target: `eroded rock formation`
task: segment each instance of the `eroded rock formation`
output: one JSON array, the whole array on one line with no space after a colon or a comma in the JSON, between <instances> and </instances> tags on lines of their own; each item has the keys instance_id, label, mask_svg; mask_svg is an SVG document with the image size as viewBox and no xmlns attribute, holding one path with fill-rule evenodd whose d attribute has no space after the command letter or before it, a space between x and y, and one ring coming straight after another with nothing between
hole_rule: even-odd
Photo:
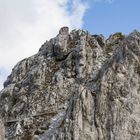
<instances>
[{"instance_id":1,"label":"eroded rock formation","mask_svg":"<svg viewBox=\"0 0 140 140\"><path fill-rule=\"evenodd\" d=\"M69 33L68 27L64 27L60 29L59 34L42 45L37 54L21 61L14 67L11 74L4 83L4 88L0 94L0 113L1 117L0 121L1 139L14 140L140 140L140 32L135 31L126 36L121 33L116 33L110 36L107 40L101 35L90 35L89 32L82 30L74 30Z\"/></svg>"}]
</instances>

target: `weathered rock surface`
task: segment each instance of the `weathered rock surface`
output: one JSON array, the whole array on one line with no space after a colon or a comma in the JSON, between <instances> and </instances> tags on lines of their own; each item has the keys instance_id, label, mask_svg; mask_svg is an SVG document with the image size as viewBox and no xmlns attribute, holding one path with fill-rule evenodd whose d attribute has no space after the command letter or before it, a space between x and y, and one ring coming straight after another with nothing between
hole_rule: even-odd
<instances>
[{"instance_id":1,"label":"weathered rock surface","mask_svg":"<svg viewBox=\"0 0 140 140\"><path fill-rule=\"evenodd\" d=\"M4 88L0 94L0 140L8 139L9 140L140 140L140 32L135 31L126 36L121 33L116 33L110 36L107 40L101 35L90 35L89 32L81 30L74 30L69 33L68 27L63 27L56 37L44 43L37 54L21 61L14 67L11 74L4 83Z\"/></svg>"}]
</instances>

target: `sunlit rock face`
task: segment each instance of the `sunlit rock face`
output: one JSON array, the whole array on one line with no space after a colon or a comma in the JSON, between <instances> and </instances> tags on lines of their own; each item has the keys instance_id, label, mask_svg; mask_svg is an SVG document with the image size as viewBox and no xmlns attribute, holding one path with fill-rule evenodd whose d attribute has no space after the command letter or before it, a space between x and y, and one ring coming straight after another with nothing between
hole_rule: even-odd
<instances>
[{"instance_id":1,"label":"sunlit rock face","mask_svg":"<svg viewBox=\"0 0 140 140\"><path fill-rule=\"evenodd\" d=\"M116 33L105 39L103 35L92 35L88 32L83 30L74 30L69 33L69 27L62 27L57 36L44 43L40 48L38 53L16 64L11 73L8 77L4 84L4 88L0 93L0 140L139 140L140 138L140 32L135 31L126 36L121 33Z\"/></svg>"}]
</instances>

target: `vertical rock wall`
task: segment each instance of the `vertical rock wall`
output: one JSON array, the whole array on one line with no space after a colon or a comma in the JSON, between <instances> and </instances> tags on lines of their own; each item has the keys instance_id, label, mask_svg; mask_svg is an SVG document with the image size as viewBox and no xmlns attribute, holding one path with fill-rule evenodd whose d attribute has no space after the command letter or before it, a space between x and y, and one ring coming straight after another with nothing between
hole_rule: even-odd
<instances>
[{"instance_id":1,"label":"vertical rock wall","mask_svg":"<svg viewBox=\"0 0 140 140\"><path fill-rule=\"evenodd\" d=\"M7 139L10 140L140 140L140 58L140 32L135 31L126 36L121 33L116 33L110 36L107 40L101 35L92 35L88 32L83 30L74 30L69 33L68 27L64 27L60 29L59 34L42 45L37 54L21 61L14 67L11 74L4 83L5 88L1 91L0 104L0 114L3 120L0 124L1 140Z\"/></svg>"}]
</instances>

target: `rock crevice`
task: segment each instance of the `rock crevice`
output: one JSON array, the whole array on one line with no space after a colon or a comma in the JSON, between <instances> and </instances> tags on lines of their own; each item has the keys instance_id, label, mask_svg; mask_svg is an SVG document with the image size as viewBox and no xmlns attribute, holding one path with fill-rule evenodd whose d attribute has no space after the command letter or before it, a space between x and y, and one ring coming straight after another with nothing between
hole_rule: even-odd
<instances>
[{"instance_id":1,"label":"rock crevice","mask_svg":"<svg viewBox=\"0 0 140 140\"><path fill-rule=\"evenodd\" d=\"M88 32L83 30L74 30L69 33L69 27L62 27L57 36L44 43L40 48L38 53L17 63L8 77L4 84L4 88L0 93L0 140L80 140L139 140L140 136L140 72L140 33L136 30L126 36L121 33L112 34L107 40L101 35L92 35Z\"/></svg>"}]
</instances>

